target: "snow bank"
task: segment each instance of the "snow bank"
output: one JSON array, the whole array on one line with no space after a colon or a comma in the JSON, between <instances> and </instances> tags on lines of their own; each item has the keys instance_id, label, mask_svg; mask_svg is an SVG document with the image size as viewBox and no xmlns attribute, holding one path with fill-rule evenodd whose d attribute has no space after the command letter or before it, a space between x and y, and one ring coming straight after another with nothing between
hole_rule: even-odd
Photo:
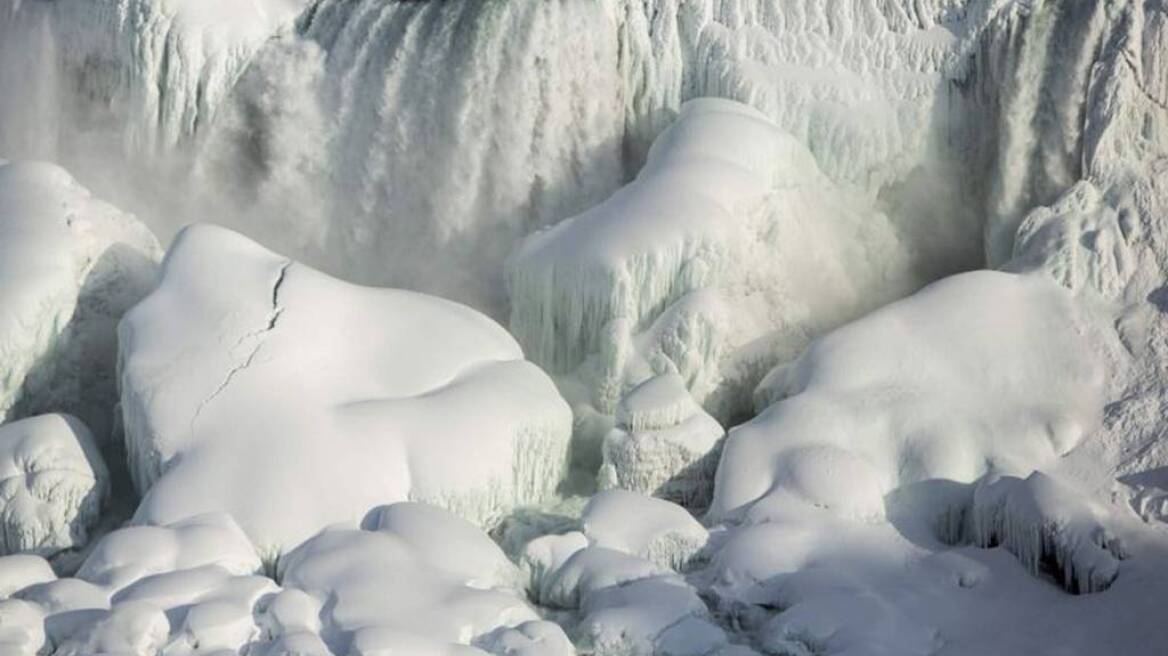
<instances>
[{"instance_id":1,"label":"snow bank","mask_svg":"<svg viewBox=\"0 0 1168 656\"><path fill-rule=\"evenodd\" d=\"M1106 526L1106 514L1100 506L1076 493L1065 484L1036 471L1025 479L1006 477L978 486L974 496L971 515L973 539L982 546L1002 546L1016 555L1031 573L1038 575L1045 563L1052 561L1061 575L1063 586L1073 593L1091 593L1107 589L1119 574L1119 560L1125 556L1121 542Z\"/></svg>"},{"instance_id":2,"label":"snow bank","mask_svg":"<svg viewBox=\"0 0 1168 656\"><path fill-rule=\"evenodd\" d=\"M279 573L283 586L304 590L322 605L322 637L336 653L382 653L375 650L401 649L409 653L463 653L452 645L467 645L506 627L517 627L539 618L511 587L483 579L486 572L468 567L470 563L505 559L500 549L470 524L435 508L399 504L379 513L395 517L376 530L358 530L342 527L332 528L309 540L280 560Z\"/></svg>"},{"instance_id":3,"label":"snow bank","mask_svg":"<svg viewBox=\"0 0 1168 656\"><path fill-rule=\"evenodd\" d=\"M884 495L902 485L937 477L970 483L989 470L1027 473L1069 452L1101 419L1103 373L1083 317L1065 290L1042 276L1022 276L993 272L974 272L941 281L910 298L888 306L817 341L797 362L769 375L770 397L782 399L754 420L730 432L720 463L712 512L721 518L746 512L763 518L786 499L793 498L851 516L876 519L884 516Z\"/></svg>"},{"instance_id":4,"label":"snow bank","mask_svg":"<svg viewBox=\"0 0 1168 656\"><path fill-rule=\"evenodd\" d=\"M63 550L84 547L88 540L89 531L99 520L110 484L105 463L89 430L76 419L62 415L44 415L6 424L0 428L0 555L26 552L50 556Z\"/></svg>"},{"instance_id":5,"label":"snow bank","mask_svg":"<svg viewBox=\"0 0 1168 656\"><path fill-rule=\"evenodd\" d=\"M160 288L126 317L121 327L123 408L131 473L145 497L135 517L144 523L165 523L210 510L230 512L267 557L288 550L330 523L358 519L378 504L406 499L433 502L480 523L491 523L519 504L537 503L550 495L563 475L571 429L571 414L548 378L529 362L506 332L486 318L461 305L405 291L356 287L266 251L255 243L222 228L202 225L186 229L169 252Z\"/></svg>"},{"instance_id":6,"label":"snow bank","mask_svg":"<svg viewBox=\"0 0 1168 656\"><path fill-rule=\"evenodd\" d=\"M603 204L527 239L508 263L508 287L512 302L511 329L535 361L560 374L579 371L598 410L611 414L622 393L653 374L679 373L697 400L717 417L728 418L748 406L748 390L767 367L797 352L809 337L910 290L912 283L904 251L889 221L858 194L835 185L821 173L807 148L754 109L728 101L706 99L686 104L676 122L658 138L638 178Z\"/></svg>"},{"instance_id":7,"label":"snow bank","mask_svg":"<svg viewBox=\"0 0 1168 656\"><path fill-rule=\"evenodd\" d=\"M76 415L92 428L101 444L108 438L113 407L117 398L114 370L116 358L115 326L123 313L152 289L159 250L155 239L136 219L96 199L63 170L47 163L0 163L0 304L5 308L0 320L0 421L60 410Z\"/></svg>"},{"instance_id":8,"label":"snow bank","mask_svg":"<svg viewBox=\"0 0 1168 656\"><path fill-rule=\"evenodd\" d=\"M708 506L723 433L722 427L693 400L679 375L670 373L652 378L631 390L621 401L616 410L617 427L607 434L602 445L602 464L598 477L599 489L623 489L653 495L695 508Z\"/></svg>"},{"instance_id":9,"label":"snow bank","mask_svg":"<svg viewBox=\"0 0 1168 656\"><path fill-rule=\"evenodd\" d=\"M56 576L48 562L42 557L29 554L19 554L0 557L0 599L11 597L14 593L36 584L50 582L56 580Z\"/></svg>"},{"instance_id":10,"label":"snow bank","mask_svg":"<svg viewBox=\"0 0 1168 656\"><path fill-rule=\"evenodd\" d=\"M684 568L705 547L709 537L707 530L683 508L666 501L620 490L598 493L590 500L581 517L582 531L593 545L617 550L646 559L664 567L679 570Z\"/></svg>"}]
</instances>

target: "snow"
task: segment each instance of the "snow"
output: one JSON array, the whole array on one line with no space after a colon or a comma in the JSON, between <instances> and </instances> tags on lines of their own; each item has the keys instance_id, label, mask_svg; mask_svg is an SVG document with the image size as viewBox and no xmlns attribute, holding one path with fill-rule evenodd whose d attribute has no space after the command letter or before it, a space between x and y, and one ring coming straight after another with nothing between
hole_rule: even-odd
<instances>
[{"instance_id":1,"label":"snow","mask_svg":"<svg viewBox=\"0 0 1168 656\"><path fill-rule=\"evenodd\" d=\"M25 554L0 559L0 652L39 654L387 654L643 655L1160 653L1168 635L1157 601L1168 592L1167 286L1167 22L1161 1L606 0L600 3L154 0L53 0L0 6L0 157L53 159L175 243L161 287L122 322L117 420L114 324L154 287L157 244L133 218L94 199L54 164L0 164L0 419L0 436L52 418L78 464L98 445L110 467L115 504L129 505L117 424L143 504L128 527L115 509L53 560ZM16 450L2 517L26 526L74 512ZM415 292L435 293L510 322L514 337L474 310ZM49 489L53 507L29 510L27 493ZM211 226L179 227L210 217L263 243ZM348 280L412 290L357 288L308 267Z\"/></svg>"},{"instance_id":2,"label":"snow","mask_svg":"<svg viewBox=\"0 0 1168 656\"><path fill-rule=\"evenodd\" d=\"M707 530L683 508L663 500L619 490L611 490L594 495L584 510L581 520L583 533L591 543L600 547L617 550L646 559L663 567L681 570L705 547L709 537Z\"/></svg>"},{"instance_id":3,"label":"snow","mask_svg":"<svg viewBox=\"0 0 1168 656\"><path fill-rule=\"evenodd\" d=\"M1104 379L1099 338L1087 333L1090 319L1063 288L1043 276L986 272L965 273L934 284L913 297L894 303L817 341L794 363L769 375L770 397L781 400L752 421L729 432L719 469L711 514L761 517L791 498L829 509L846 516L876 520L884 517L884 495L898 487L934 478L970 483L989 471L1026 474L1067 454L1100 423Z\"/></svg>"},{"instance_id":4,"label":"snow","mask_svg":"<svg viewBox=\"0 0 1168 656\"><path fill-rule=\"evenodd\" d=\"M10 420L42 413L65 411L76 415L93 429L100 444L108 442L111 412L117 397L114 369L116 360L115 327L122 314L144 296L154 284L158 244L138 220L95 198L64 170L51 164L30 162L0 163L0 302L6 310L0 318L0 419Z\"/></svg>"},{"instance_id":5,"label":"snow","mask_svg":"<svg viewBox=\"0 0 1168 656\"><path fill-rule=\"evenodd\" d=\"M27 553L51 556L64 550L84 547L89 538L89 531L97 524L109 491L108 471L93 437L87 428L76 419L65 415L45 415L1 425L0 433L0 555Z\"/></svg>"},{"instance_id":6,"label":"snow","mask_svg":"<svg viewBox=\"0 0 1168 656\"><path fill-rule=\"evenodd\" d=\"M337 526L316 536L281 559L279 575L282 585L302 589L325 605L321 614L323 622L322 636L336 652L345 653L348 648L371 654L374 649L410 649L409 645L467 644L502 627L513 627L539 618L513 588L489 584L483 580L483 572L470 571L458 555L460 545L472 561L494 548L496 558L503 552L477 534L473 526L435 509L423 511L428 521L418 522L427 530L399 533L392 526L369 531ZM448 545L445 540L462 538L460 542Z\"/></svg>"},{"instance_id":7,"label":"snow","mask_svg":"<svg viewBox=\"0 0 1168 656\"><path fill-rule=\"evenodd\" d=\"M808 338L912 289L910 264L890 222L857 191L839 187L822 174L804 145L748 105L706 98L686 104L677 120L657 139L638 178L601 205L527 238L508 263L507 278L512 304L510 328L535 361L560 374L578 371L597 410L611 415L622 393L654 374L679 373L697 400L717 418L728 418L749 404L749 391L766 368L805 345Z\"/></svg>"},{"instance_id":8,"label":"snow","mask_svg":"<svg viewBox=\"0 0 1168 656\"><path fill-rule=\"evenodd\" d=\"M623 489L657 496L691 507L703 507L709 503L720 444L724 431L720 425L694 402L680 376L671 372L652 378L628 392L616 409L616 427L606 435L602 447L602 464L598 477L598 488L603 489Z\"/></svg>"},{"instance_id":9,"label":"snow","mask_svg":"<svg viewBox=\"0 0 1168 656\"><path fill-rule=\"evenodd\" d=\"M570 412L547 377L524 359L518 345L495 323L464 306L410 292L359 287L332 278L277 255L226 229L201 224L188 229L177 239L166 259L161 286L126 317L121 326L122 403L131 473L144 498L135 516L139 522L163 524L208 511L229 511L268 559L284 553L329 524L359 519L375 506L394 501L430 501L484 525L497 521L515 507L549 498L565 471L571 427Z\"/></svg>"}]
</instances>

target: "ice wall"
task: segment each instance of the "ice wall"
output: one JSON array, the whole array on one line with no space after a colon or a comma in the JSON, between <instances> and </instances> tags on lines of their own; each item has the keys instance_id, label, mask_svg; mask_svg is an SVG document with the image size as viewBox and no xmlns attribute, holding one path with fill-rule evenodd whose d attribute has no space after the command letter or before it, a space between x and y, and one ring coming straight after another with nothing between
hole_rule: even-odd
<instances>
[{"instance_id":1,"label":"ice wall","mask_svg":"<svg viewBox=\"0 0 1168 656\"><path fill-rule=\"evenodd\" d=\"M970 197L961 171L969 153L964 97L954 84L966 67L963 54L991 11L979 3L937 0L910 4L859 0L844 2L631 2L354 2L274 0L227 12L224 2L8 2L0 14L0 32L19 54L7 72L31 103L0 102L0 152L35 150L65 163L112 200L153 219L165 239L181 225L213 213L221 222L346 278L438 292L502 316L507 308L500 283L502 261L519 237L601 201L642 165L649 144L689 97L722 96L752 104L807 146L829 178L865 189L931 256L920 261L927 278L978 264L979 199ZM149 186L125 170L149 174ZM118 152L125 162L112 168L108 162Z\"/></svg>"}]
</instances>

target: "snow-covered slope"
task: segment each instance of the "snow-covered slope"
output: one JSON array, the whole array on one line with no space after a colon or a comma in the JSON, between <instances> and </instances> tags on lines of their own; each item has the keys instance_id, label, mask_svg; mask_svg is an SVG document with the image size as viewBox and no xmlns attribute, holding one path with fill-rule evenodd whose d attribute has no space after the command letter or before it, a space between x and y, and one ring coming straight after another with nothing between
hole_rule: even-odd
<instances>
[{"instance_id":1,"label":"snow-covered slope","mask_svg":"<svg viewBox=\"0 0 1168 656\"><path fill-rule=\"evenodd\" d=\"M102 444L108 439L117 395L114 369L116 361L116 325L123 313L145 296L155 283L158 246L153 236L134 218L93 197L64 170L44 163L0 163L0 308L0 420L66 410L82 419Z\"/></svg>"},{"instance_id":2,"label":"snow-covered slope","mask_svg":"<svg viewBox=\"0 0 1168 656\"><path fill-rule=\"evenodd\" d=\"M230 511L267 556L278 556L330 523L357 519L379 503L409 499L435 502L479 523L490 523L520 504L540 502L554 491L565 469L571 426L570 412L546 375L524 360L516 342L491 320L459 304L406 291L357 287L331 278L271 252L224 228L200 224L184 231L166 257L161 287L130 313L120 326L122 403L131 473L144 498L136 517L143 522L166 523L206 511Z\"/></svg>"}]
</instances>

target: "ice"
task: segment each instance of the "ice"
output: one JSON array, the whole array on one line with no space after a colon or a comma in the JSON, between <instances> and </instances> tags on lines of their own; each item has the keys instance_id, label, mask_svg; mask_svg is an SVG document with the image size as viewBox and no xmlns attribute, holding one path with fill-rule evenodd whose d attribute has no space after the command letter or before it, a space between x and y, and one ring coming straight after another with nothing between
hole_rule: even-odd
<instances>
[{"instance_id":1,"label":"ice","mask_svg":"<svg viewBox=\"0 0 1168 656\"><path fill-rule=\"evenodd\" d=\"M679 373L697 400L718 418L729 418L749 404L749 392L766 367L797 352L811 336L912 289L910 266L892 224L857 191L835 185L821 173L804 145L748 105L706 98L686 104L678 118L656 141L637 179L601 205L527 238L508 263L507 278L512 304L510 327L532 358L554 372L582 377L597 410L611 415L623 392L654 374Z\"/></svg>"},{"instance_id":2,"label":"ice","mask_svg":"<svg viewBox=\"0 0 1168 656\"><path fill-rule=\"evenodd\" d=\"M29 553L52 556L64 550L84 547L89 540L89 532L98 522L109 491L109 478L105 463L89 430L76 419L65 415L44 415L0 425L0 554Z\"/></svg>"},{"instance_id":3,"label":"ice","mask_svg":"<svg viewBox=\"0 0 1168 656\"><path fill-rule=\"evenodd\" d=\"M1051 561L1060 572L1062 585L1073 593L1091 593L1107 589L1119 574L1119 560L1126 556L1120 540L1106 528L1105 512L1091 501L1083 498L1065 484L1036 471L1025 479L1006 477L979 486L975 492L972 510L972 531L974 539L983 546L1001 545L1016 555L1033 574L1039 574L1045 562Z\"/></svg>"},{"instance_id":4,"label":"ice","mask_svg":"<svg viewBox=\"0 0 1168 656\"><path fill-rule=\"evenodd\" d=\"M657 496L691 507L700 508L708 505L724 430L716 421L694 402L682 378L673 372L652 378L631 390L616 408L617 427L606 435L602 447L602 464L598 477L598 488L603 489L623 489Z\"/></svg>"},{"instance_id":5,"label":"ice","mask_svg":"<svg viewBox=\"0 0 1168 656\"><path fill-rule=\"evenodd\" d=\"M131 472L145 497L136 514L138 521L157 524L208 511L229 511L268 559L291 549L328 524L359 519L376 505L413 499L435 503L483 525L495 522L517 505L540 502L551 495L566 469L571 413L546 375L525 360L517 344L496 323L462 305L410 292L359 287L332 278L267 251L250 240L221 228L201 224L185 230L168 253L161 287L128 315L121 326L123 407Z\"/></svg>"},{"instance_id":6,"label":"ice","mask_svg":"<svg viewBox=\"0 0 1168 656\"><path fill-rule=\"evenodd\" d=\"M64 170L51 164L28 162L0 163L0 301L5 309L0 322L0 421L49 412L70 412L91 428L102 445L107 441L117 392L114 371L116 360L116 325L122 314L149 292L155 281L158 244L138 220L93 197Z\"/></svg>"},{"instance_id":7,"label":"ice","mask_svg":"<svg viewBox=\"0 0 1168 656\"><path fill-rule=\"evenodd\" d=\"M767 377L778 402L754 420L731 431L720 463L712 513L722 517L746 513L760 518L790 498L850 516L876 520L884 516L884 495L900 486L935 477L970 483L989 470L1028 473L1071 451L1101 420L1103 364L1090 354L1100 352L1085 327L1089 320L1065 290L1043 276L979 271L948 278L828 335L816 343L795 363Z\"/></svg>"},{"instance_id":8,"label":"ice","mask_svg":"<svg viewBox=\"0 0 1168 656\"><path fill-rule=\"evenodd\" d=\"M666 501L621 490L611 490L594 495L584 510L581 520L583 533L594 546L617 550L646 559L663 567L678 570L683 569L705 547L709 537L707 530L683 508Z\"/></svg>"}]
</instances>

